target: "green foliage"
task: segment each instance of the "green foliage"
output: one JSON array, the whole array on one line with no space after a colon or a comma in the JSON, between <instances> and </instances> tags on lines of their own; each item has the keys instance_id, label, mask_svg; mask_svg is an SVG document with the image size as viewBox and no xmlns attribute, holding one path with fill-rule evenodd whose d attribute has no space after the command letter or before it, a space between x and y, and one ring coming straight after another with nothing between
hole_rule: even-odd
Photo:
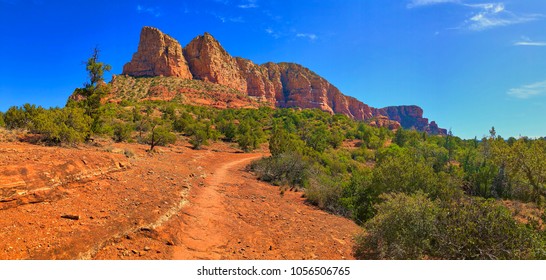
<instances>
[{"instance_id":1,"label":"green foliage","mask_svg":"<svg viewBox=\"0 0 546 280\"><path fill-rule=\"evenodd\" d=\"M340 202L344 193L343 180L337 177L327 176L325 173L317 172L311 169L311 173L309 177L309 182L305 190L306 197L309 202L329 212L343 215L347 215L348 211L346 207Z\"/></svg>"},{"instance_id":2,"label":"green foliage","mask_svg":"<svg viewBox=\"0 0 546 280\"><path fill-rule=\"evenodd\" d=\"M269 141L269 148L272 155L276 156L283 153L301 151L303 150L304 143L294 134L289 133L286 129L282 127L278 124L275 124L271 133Z\"/></svg>"},{"instance_id":3,"label":"green foliage","mask_svg":"<svg viewBox=\"0 0 546 280\"><path fill-rule=\"evenodd\" d=\"M355 250L357 258L368 259L421 259L432 256L430 254L434 251L437 219L441 209L438 203L430 200L423 192L418 192L411 195L401 194L386 194L381 197L386 201L376 206L377 214L365 224L365 233L357 237L357 244Z\"/></svg>"},{"instance_id":4,"label":"green foliage","mask_svg":"<svg viewBox=\"0 0 546 280\"><path fill-rule=\"evenodd\" d=\"M189 141L192 145L194 149L199 149L204 145L208 145L208 141L210 138L209 132L211 127L207 124L198 122L193 125L189 128L190 134L190 141Z\"/></svg>"},{"instance_id":5,"label":"green foliage","mask_svg":"<svg viewBox=\"0 0 546 280\"><path fill-rule=\"evenodd\" d=\"M494 187L503 193L513 191L517 196L521 195L522 190L527 189L527 194L530 200L542 206L543 201L546 196L546 140L541 140L527 141L523 137L509 145L505 142L501 140L489 140L491 147L492 163L499 167L496 176L493 180ZM493 133L495 128L492 128Z\"/></svg>"},{"instance_id":6,"label":"green foliage","mask_svg":"<svg viewBox=\"0 0 546 280\"><path fill-rule=\"evenodd\" d=\"M6 112L4 116L4 120L5 124L8 129L26 129L31 130L34 126L34 120L37 116L46 110L40 106L33 105L26 103L21 107L13 106L9 108Z\"/></svg>"},{"instance_id":7,"label":"green foliage","mask_svg":"<svg viewBox=\"0 0 546 280\"><path fill-rule=\"evenodd\" d=\"M221 121L218 126L219 131L224 135L225 140L230 142L234 140L237 134L237 126L230 120L221 120Z\"/></svg>"},{"instance_id":8,"label":"green foliage","mask_svg":"<svg viewBox=\"0 0 546 280\"><path fill-rule=\"evenodd\" d=\"M259 123L248 118L244 118L241 122L238 127L236 136L237 142L239 146L243 151L248 152L258 148L259 144L263 143L264 139L264 134L261 126Z\"/></svg>"},{"instance_id":9,"label":"green foliage","mask_svg":"<svg viewBox=\"0 0 546 280\"><path fill-rule=\"evenodd\" d=\"M377 214L365 224L365 232L357 237L356 254L357 258L376 259L531 259L543 256L542 242L539 236L523 225L516 222L512 217L510 211L492 200L470 199L443 203L430 200L422 191L409 195L400 193L384 195L384 202L376 206Z\"/></svg>"},{"instance_id":10,"label":"green foliage","mask_svg":"<svg viewBox=\"0 0 546 280\"><path fill-rule=\"evenodd\" d=\"M531 259L544 257L543 246L539 236L529 228L515 221L510 211L493 200L487 200L479 199L466 199L455 202L444 209L438 218L436 241L437 246L434 253L435 257L446 259Z\"/></svg>"},{"instance_id":11,"label":"green foliage","mask_svg":"<svg viewBox=\"0 0 546 280\"><path fill-rule=\"evenodd\" d=\"M132 125L130 124L119 122L114 125L113 130L113 140L117 142L122 142L131 140L131 133L132 133L134 129Z\"/></svg>"},{"instance_id":12,"label":"green foliage","mask_svg":"<svg viewBox=\"0 0 546 280\"><path fill-rule=\"evenodd\" d=\"M431 165L422 158L410 156L407 151L399 156L393 157L387 157L377 165L374 171L374 176L373 180L374 186L383 192L398 192L411 193L420 190L429 193L434 193L437 189L437 179L434 170Z\"/></svg>"},{"instance_id":13,"label":"green foliage","mask_svg":"<svg viewBox=\"0 0 546 280\"><path fill-rule=\"evenodd\" d=\"M101 99L110 92L110 85L105 84L104 79L104 71L111 71L111 66L99 61L99 56L100 52L98 48L94 48L92 56L87 60L86 66L86 70L88 73L89 81L84 84L84 88L77 88L73 95L76 96L80 96L84 98L81 102L68 102L66 106L79 106L85 109L86 114L96 120L99 108L101 105ZM96 121L92 126L92 130L97 131L100 127Z\"/></svg>"},{"instance_id":14,"label":"green foliage","mask_svg":"<svg viewBox=\"0 0 546 280\"><path fill-rule=\"evenodd\" d=\"M173 127L175 131L187 134L191 134L191 128L195 122L192 116L187 112L183 112L174 120L173 125Z\"/></svg>"},{"instance_id":15,"label":"green foliage","mask_svg":"<svg viewBox=\"0 0 546 280\"><path fill-rule=\"evenodd\" d=\"M379 202L379 190L372 185L373 179L373 174L371 169L361 169L353 173L348 185L344 188L344 192L340 200L340 204L344 206L350 212L349 216L358 223L361 224L373 217L375 214L374 204Z\"/></svg>"},{"instance_id":16,"label":"green foliage","mask_svg":"<svg viewBox=\"0 0 546 280\"><path fill-rule=\"evenodd\" d=\"M90 135L90 130L91 118L85 114L83 109L67 107L62 109L54 108L56 109L45 110L37 115L33 120L33 127L32 132L41 134L47 142L59 144L63 143L68 144L74 144L82 142Z\"/></svg>"},{"instance_id":17,"label":"green foliage","mask_svg":"<svg viewBox=\"0 0 546 280\"><path fill-rule=\"evenodd\" d=\"M284 153L268 158L253 162L251 168L258 176L259 179L278 185L290 185L291 187L302 186L307 182L308 171L309 169L309 164L300 154L293 152L287 152L289 153Z\"/></svg>"},{"instance_id":18,"label":"green foliage","mask_svg":"<svg viewBox=\"0 0 546 280\"><path fill-rule=\"evenodd\" d=\"M147 142L150 146L150 151L153 151L156 146L165 146L169 144L172 144L176 142L176 135L172 133L168 123L163 122L163 120L157 119L152 119L151 129L149 133L148 132Z\"/></svg>"}]
</instances>

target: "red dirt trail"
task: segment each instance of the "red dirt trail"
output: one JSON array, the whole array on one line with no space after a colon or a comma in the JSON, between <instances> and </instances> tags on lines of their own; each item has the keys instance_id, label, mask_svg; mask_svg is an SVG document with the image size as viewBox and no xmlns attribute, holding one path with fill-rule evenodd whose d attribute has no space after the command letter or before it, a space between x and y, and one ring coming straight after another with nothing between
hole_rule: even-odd
<instances>
[{"instance_id":1,"label":"red dirt trail","mask_svg":"<svg viewBox=\"0 0 546 280\"><path fill-rule=\"evenodd\" d=\"M84 146L77 149L43 147L19 143L0 143L0 240L0 259L352 259L352 238L360 228L350 220L327 213L307 204L301 192L280 192L279 188L259 181L245 169L251 161L263 157L263 153L240 153L225 144L217 143L205 150L194 150L182 145L160 148L158 154L145 153L146 146L135 144L106 144L101 147ZM62 218L67 214L78 216L78 220ZM127 158L122 154L128 150L136 156Z\"/></svg>"}]
</instances>

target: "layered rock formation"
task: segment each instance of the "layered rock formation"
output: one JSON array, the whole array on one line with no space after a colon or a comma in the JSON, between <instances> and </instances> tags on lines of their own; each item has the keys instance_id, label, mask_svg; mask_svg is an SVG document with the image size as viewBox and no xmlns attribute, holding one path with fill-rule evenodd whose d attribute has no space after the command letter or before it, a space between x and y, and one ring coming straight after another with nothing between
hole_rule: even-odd
<instances>
[{"instance_id":1,"label":"layered rock formation","mask_svg":"<svg viewBox=\"0 0 546 280\"><path fill-rule=\"evenodd\" d=\"M423 110L417 106L396 106L379 109L371 107L352 97L346 96L326 80L310 70L300 65L292 63L266 63L262 65L256 65L252 61L242 58L234 58L223 48L217 40L207 33L194 39L183 49L177 41L153 27L143 27L139 47L132 60L124 66L123 74L136 77L149 76L173 76L188 79L196 79L218 84L231 88L272 106L281 107L316 108L331 113L344 114L356 120L368 121L373 125L395 129L401 126L405 128L411 128L436 134L446 134L445 130L438 127L435 122L429 123L428 119L423 117Z\"/></svg>"},{"instance_id":2,"label":"layered rock formation","mask_svg":"<svg viewBox=\"0 0 546 280\"><path fill-rule=\"evenodd\" d=\"M183 54L183 50L179 42L155 28L151 27L144 27L141 32L138 50L133 56L132 60L123 66L123 74L136 77L167 76L172 76L187 79L192 79L192 75Z\"/></svg>"},{"instance_id":3,"label":"layered rock formation","mask_svg":"<svg viewBox=\"0 0 546 280\"><path fill-rule=\"evenodd\" d=\"M402 127L407 128L415 129L421 131L425 131L434 134L439 134L446 135L448 130L439 128L437 124L433 121L429 123L428 119L423 117L423 110L419 107L414 105L412 106L392 106L383 108L378 110L378 114L386 116L390 119L396 121L400 123Z\"/></svg>"},{"instance_id":4,"label":"layered rock formation","mask_svg":"<svg viewBox=\"0 0 546 280\"><path fill-rule=\"evenodd\" d=\"M247 89L246 81L242 75L238 65L236 59L230 56L223 48L218 41L206 32L203 36L199 36L191 41L184 50L185 57L188 62L191 73L197 79L228 86L245 93Z\"/></svg>"}]
</instances>

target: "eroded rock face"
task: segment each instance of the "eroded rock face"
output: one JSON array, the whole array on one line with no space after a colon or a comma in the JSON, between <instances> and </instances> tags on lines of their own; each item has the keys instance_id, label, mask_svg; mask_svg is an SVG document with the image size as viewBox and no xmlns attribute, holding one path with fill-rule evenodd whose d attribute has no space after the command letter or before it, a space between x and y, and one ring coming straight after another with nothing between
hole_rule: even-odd
<instances>
[{"instance_id":1,"label":"eroded rock face","mask_svg":"<svg viewBox=\"0 0 546 280\"><path fill-rule=\"evenodd\" d=\"M387 116L389 119L397 121L405 128L410 129L415 129L421 131L425 131L434 134L446 135L448 130L439 128L437 124L433 120L430 124L428 119L423 117L423 111L420 107L413 105L410 106L392 106L383 108L378 110L379 114Z\"/></svg>"},{"instance_id":2,"label":"eroded rock face","mask_svg":"<svg viewBox=\"0 0 546 280\"><path fill-rule=\"evenodd\" d=\"M247 84L246 79L242 76L236 59L229 55L215 38L212 37L208 32L203 35L196 37L185 47L184 52L185 57L189 64L190 70L194 78L224 85L243 92L247 92Z\"/></svg>"},{"instance_id":3,"label":"eroded rock face","mask_svg":"<svg viewBox=\"0 0 546 280\"><path fill-rule=\"evenodd\" d=\"M275 79L270 77L268 68L254 64L253 62L247 59L237 57L236 60L238 64L240 73L244 78L246 82L246 92L249 96L253 96L257 97L261 100L275 105L278 90L280 92L279 96L282 95L282 90L280 82L280 78L275 84Z\"/></svg>"},{"instance_id":4,"label":"eroded rock face","mask_svg":"<svg viewBox=\"0 0 546 280\"><path fill-rule=\"evenodd\" d=\"M141 32L138 50L133 56L132 60L123 66L123 74L136 77L167 76L172 76L187 79L192 79L192 75L183 54L183 50L180 44L173 38L152 27L144 27Z\"/></svg>"},{"instance_id":5,"label":"eroded rock face","mask_svg":"<svg viewBox=\"0 0 546 280\"><path fill-rule=\"evenodd\" d=\"M380 128L380 127L384 127L390 129L388 130L392 130L399 129L401 126L399 122L392 120L385 116L380 115L373 118L369 121L369 125Z\"/></svg>"},{"instance_id":6,"label":"eroded rock face","mask_svg":"<svg viewBox=\"0 0 546 280\"><path fill-rule=\"evenodd\" d=\"M188 79L192 78L222 85L246 94L270 106L280 107L315 108L334 114L344 114L356 120L369 121L372 125L394 129L400 127L411 128L436 134L445 134L447 130L439 128L435 122L429 123L428 119L423 117L423 110L417 106L395 106L378 109L371 107L352 97L346 96L326 80L309 69L295 63L266 63L258 66L248 59L232 57L212 35L206 33L193 39L183 50L177 41L154 28L146 27L142 29L140 45L131 62L125 65L123 73L132 76L174 76Z\"/></svg>"}]
</instances>

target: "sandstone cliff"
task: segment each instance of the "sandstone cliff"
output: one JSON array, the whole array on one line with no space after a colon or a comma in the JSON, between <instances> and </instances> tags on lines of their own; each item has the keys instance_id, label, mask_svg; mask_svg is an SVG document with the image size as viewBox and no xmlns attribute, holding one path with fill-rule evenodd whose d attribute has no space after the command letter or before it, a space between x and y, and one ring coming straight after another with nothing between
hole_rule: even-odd
<instances>
[{"instance_id":1,"label":"sandstone cliff","mask_svg":"<svg viewBox=\"0 0 546 280\"><path fill-rule=\"evenodd\" d=\"M195 78L206 81L228 86L245 93L247 89L246 81L241 74L241 72L236 60L227 53L216 39L206 32L203 36L199 36L191 41L184 50L185 57L189 64L190 70Z\"/></svg>"},{"instance_id":2,"label":"sandstone cliff","mask_svg":"<svg viewBox=\"0 0 546 280\"><path fill-rule=\"evenodd\" d=\"M414 105L412 106L392 106L383 108L378 110L378 114L387 116L390 119L398 122L405 128L410 128L415 129L421 131L425 131L434 134L439 134L446 135L448 130L439 128L437 124L433 121L429 123L428 119L423 117L423 110L419 107Z\"/></svg>"},{"instance_id":3,"label":"sandstone cliff","mask_svg":"<svg viewBox=\"0 0 546 280\"><path fill-rule=\"evenodd\" d=\"M136 77L149 76L172 76L188 79L196 79L221 85L233 89L270 106L282 107L315 108L331 113L345 114L353 119L367 121L373 125L395 129L401 126L405 128L411 128L436 134L445 134L447 130L439 128L435 122L429 123L428 119L423 117L423 110L417 106L396 106L379 109L371 107L352 97L346 96L326 80L309 69L295 63L266 63L262 65L258 65L247 59L232 57L209 32L195 38L183 49L177 41L154 28L144 27L141 34L140 45L131 62L124 66L123 74Z\"/></svg>"},{"instance_id":4,"label":"sandstone cliff","mask_svg":"<svg viewBox=\"0 0 546 280\"><path fill-rule=\"evenodd\" d=\"M138 50L133 56L132 60L123 66L123 74L138 77L167 76L172 76L187 79L192 79L192 75L183 54L183 50L180 44L173 38L152 27L144 27L141 32Z\"/></svg>"}]
</instances>

